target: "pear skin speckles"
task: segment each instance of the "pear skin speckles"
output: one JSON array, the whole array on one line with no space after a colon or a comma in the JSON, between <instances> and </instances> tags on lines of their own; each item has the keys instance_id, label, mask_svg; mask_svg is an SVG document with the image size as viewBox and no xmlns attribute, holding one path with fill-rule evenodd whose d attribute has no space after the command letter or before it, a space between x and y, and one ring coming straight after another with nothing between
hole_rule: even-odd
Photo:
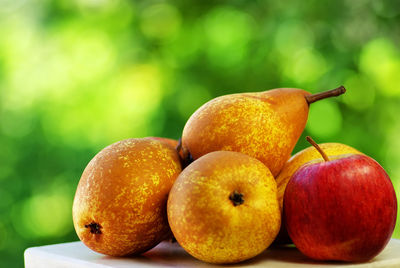
<instances>
[{"instance_id":1,"label":"pear skin speckles","mask_svg":"<svg viewBox=\"0 0 400 268\"><path fill-rule=\"evenodd\" d=\"M241 152L256 158L264 163L271 171L274 176L278 175L285 162L289 159L291 153L306 124L308 113L308 105L304 96L311 94L301 89L277 89L258 93L247 93L227 95L216 98L203 105L190 117L183 130L182 139L183 147L189 151L194 159L213 151L224 150Z\"/></svg>"},{"instance_id":2,"label":"pear skin speckles","mask_svg":"<svg viewBox=\"0 0 400 268\"><path fill-rule=\"evenodd\" d=\"M155 246L170 233L166 215L166 204L169 191L176 178L181 171L180 159L177 153L171 146L153 138L145 138L141 139L130 139L117 142L105 148L92 159L85 169L78 185L73 204L73 214L74 226L79 237L89 248L100 253L116 256L141 253ZM87 226L92 223L98 224L101 234L91 233Z\"/></svg>"},{"instance_id":3,"label":"pear skin speckles","mask_svg":"<svg viewBox=\"0 0 400 268\"><path fill-rule=\"evenodd\" d=\"M174 235L181 246L193 256L201 260L212 263L233 263L243 261L259 254L270 245L278 233L281 222L281 216L277 199L277 190L275 180L266 166L256 159L238 152L216 151L205 155L194 161L179 175L170 192L168 200L168 220ZM230 201L230 196L234 191L243 194L244 202L236 206Z\"/></svg>"}]
</instances>

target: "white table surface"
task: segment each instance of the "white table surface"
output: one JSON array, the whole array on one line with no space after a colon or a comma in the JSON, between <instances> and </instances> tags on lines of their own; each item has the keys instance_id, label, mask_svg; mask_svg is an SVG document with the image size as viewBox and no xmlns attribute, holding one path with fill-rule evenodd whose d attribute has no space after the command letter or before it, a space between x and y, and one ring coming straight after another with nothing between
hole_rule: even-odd
<instances>
[{"instance_id":1,"label":"white table surface","mask_svg":"<svg viewBox=\"0 0 400 268\"><path fill-rule=\"evenodd\" d=\"M60 268L96 268L149 267L158 267L162 266L177 267L213 267L213 265L199 261L189 255L176 243L163 242L156 247L141 256L134 257L118 258L106 256L95 252L86 247L82 242L73 242L68 243L28 248L24 254L26 268L41 268L45 267ZM283 267L287 268L292 267L391 267L400 267L400 240L392 239L384 250L376 257L368 263L358 264L335 262L314 262L304 256L296 248L270 248L260 255L252 259L242 263L234 265L229 265L229 267ZM216 267L224 267L220 265Z\"/></svg>"}]
</instances>

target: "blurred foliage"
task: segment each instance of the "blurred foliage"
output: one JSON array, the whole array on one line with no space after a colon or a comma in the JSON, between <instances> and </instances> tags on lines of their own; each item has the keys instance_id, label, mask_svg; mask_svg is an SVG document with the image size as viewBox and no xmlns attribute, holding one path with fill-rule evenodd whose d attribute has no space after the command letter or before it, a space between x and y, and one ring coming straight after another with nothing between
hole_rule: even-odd
<instances>
[{"instance_id":1,"label":"blurred foliage","mask_svg":"<svg viewBox=\"0 0 400 268\"><path fill-rule=\"evenodd\" d=\"M2 267L20 267L23 263L23 252L26 247L77 240L72 224L71 207L76 186L86 164L100 149L113 142L130 137L159 136L178 138L187 119L199 106L211 98L224 94L248 91L258 91L280 87L296 87L315 92L333 88L343 84L349 89L344 96L313 104L306 131L296 147L295 152L307 146L303 136L310 134L319 142L341 142L352 146L375 158L388 171L400 198L400 5L395 1L350 0L328 1L274 1L268 0L198 1L48 0L1 0L0 5L0 261ZM398 222L394 236L400 239L400 226Z\"/></svg>"}]
</instances>

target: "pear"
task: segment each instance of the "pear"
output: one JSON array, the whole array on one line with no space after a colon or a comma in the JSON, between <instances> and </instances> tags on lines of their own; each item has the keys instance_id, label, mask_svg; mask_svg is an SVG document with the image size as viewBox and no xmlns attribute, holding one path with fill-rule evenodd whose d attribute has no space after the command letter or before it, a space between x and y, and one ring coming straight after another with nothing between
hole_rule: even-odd
<instances>
[{"instance_id":1,"label":"pear","mask_svg":"<svg viewBox=\"0 0 400 268\"><path fill-rule=\"evenodd\" d=\"M89 162L82 175L77 188L73 204L73 220L75 229L78 236L84 244L93 250L100 253L113 256L121 256L142 253L155 246L171 234L167 219L166 205L169 191L181 170L180 160L176 150L166 143L153 138L142 138L140 139L128 139L114 143L102 150Z\"/></svg>"},{"instance_id":2,"label":"pear","mask_svg":"<svg viewBox=\"0 0 400 268\"><path fill-rule=\"evenodd\" d=\"M265 164L275 177L279 173L284 164L288 160L293 149L305 127L308 116L309 105L314 102L327 97L337 96L345 92L345 88L342 86L336 89L312 95L303 89L282 88L256 93L241 93L221 96L211 100L202 106L190 117L185 126L182 135L182 150L185 157L196 159L210 152L219 150L240 152L256 158Z\"/></svg>"},{"instance_id":3,"label":"pear","mask_svg":"<svg viewBox=\"0 0 400 268\"><path fill-rule=\"evenodd\" d=\"M173 139L161 137L150 137L150 138L161 141L168 144L172 147L176 149L179 143L179 141Z\"/></svg>"},{"instance_id":4,"label":"pear","mask_svg":"<svg viewBox=\"0 0 400 268\"><path fill-rule=\"evenodd\" d=\"M193 162L179 175L170 192L168 200L168 219L173 233L177 241L187 252L196 258L211 263L234 263L246 260L259 254L270 245L278 233L282 221L276 194L276 181L267 167L257 159L238 152L222 151L216 151L203 156Z\"/></svg>"},{"instance_id":5,"label":"pear","mask_svg":"<svg viewBox=\"0 0 400 268\"><path fill-rule=\"evenodd\" d=\"M161 141L168 144L169 145L177 151L181 159L181 163L183 159L183 151L181 149L181 139L177 140L168 138L160 137L149 137L160 141Z\"/></svg>"},{"instance_id":6,"label":"pear","mask_svg":"<svg viewBox=\"0 0 400 268\"><path fill-rule=\"evenodd\" d=\"M282 213L283 203L283 199L285 190L288 183L293 174L301 167L305 164L310 162L321 158L321 155L313 145L307 148L300 151L294 155L287 161L279 174L276 178L277 185L278 189L278 195L277 195L281 211ZM363 154L354 148L344 144L338 143L323 143L318 145L330 158L334 159L336 155L351 154ZM276 239L275 244L287 244L292 243L287 233L286 228L282 224L280 232Z\"/></svg>"}]
</instances>

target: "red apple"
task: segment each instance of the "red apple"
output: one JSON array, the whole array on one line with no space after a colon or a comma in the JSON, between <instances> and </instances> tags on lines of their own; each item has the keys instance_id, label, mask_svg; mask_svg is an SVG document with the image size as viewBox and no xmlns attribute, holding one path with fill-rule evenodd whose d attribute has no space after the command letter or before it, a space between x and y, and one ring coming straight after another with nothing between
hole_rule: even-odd
<instances>
[{"instance_id":1,"label":"red apple","mask_svg":"<svg viewBox=\"0 0 400 268\"><path fill-rule=\"evenodd\" d=\"M284 203L285 223L290 237L301 252L312 259L321 260L332 260L362 262L370 260L382 251L388 242L394 230L397 212L397 202L394 189L389 177L383 168L374 160L368 156L356 154L344 154L329 160L325 154L320 162L309 162L294 173L287 186L284 197ZM308 141L313 142L308 136ZM316 148L321 149L314 143Z\"/></svg>"}]
</instances>

